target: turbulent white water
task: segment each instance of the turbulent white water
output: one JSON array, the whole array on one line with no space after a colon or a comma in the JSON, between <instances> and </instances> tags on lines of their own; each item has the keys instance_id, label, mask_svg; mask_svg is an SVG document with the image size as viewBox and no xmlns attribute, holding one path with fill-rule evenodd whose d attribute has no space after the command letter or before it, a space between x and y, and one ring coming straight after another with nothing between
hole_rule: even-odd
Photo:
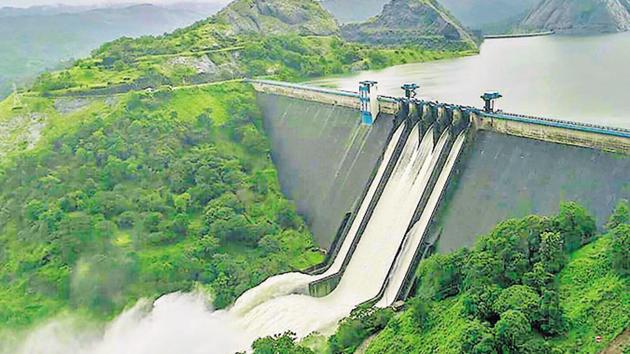
<instances>
[{"instance_id":1,"label":"turbulent white water","mask_svg":"<svg viewBox=\"0 0 630 354\"><path fill-rule=\"evenodd\" d=\"M390 277L389 282L382 297L376 306L381 307L386 307L391 305L395 300L397 294L403 284L406 273L411 265L416 251L422 241L434 212L438 205L441 194L442 194L457 159L462 149L465 138L465 134L461 133L455 141L451 149L444 165L432 190L426 205L421 214L420 218L411 229L405 239L405 243L399 257L395 260L396 264ZM445 132L440 139L435 151L440 151L444 149L448 132ZM439 157L439 152L435 154Z\"/></svg>"},{"instance_id":2,"label":"turbulent white water","mask_svg":"<svg viewBox=\"0 0 630 354\"><path fill-rule=\"evenodd\" d=\"M375 195L381 180L393 155L397 145L405 128L407 123L402 123L397 129L393 135L386 149L374 179L369 187L365 197L360 206L356 216L346 237L332 265L322 276L323 277L339 272L340 268L350 249L353 240L357 235L361 224Z\"/></svg>"},{"instance_id":3,"label":"turbulent white water","mask_svg":"<svg viewBox=\"0 0 630 354\"><path fill-rule=\"evenodd\" d=\"M302 337L315 331L330 334L340 319L348 315L356 305L375 296L385 280L392 261L401 242L445 142L444 134L434 149L433 129L429 130L420 141L419 128L415 126L405 144L397 162L337 288L328 297L314 298L306 295L309 282L338 271L359 228L361 221L367 214L368 208L404 128L400 127L395 133L386 151L382 162L335 261L327 272L319 276L291 273L273 277L242 295L230 310L213 311L202 294L170 294L159 299L152 306L145 301L126 311L105 328L91 328L68 321L54 321L33 332L18 346L10 348L6 353L29 354L102 354L119 353L124 354L225 353L246 350L256 338L292 330Z\"/></svg>"}]
</instances>

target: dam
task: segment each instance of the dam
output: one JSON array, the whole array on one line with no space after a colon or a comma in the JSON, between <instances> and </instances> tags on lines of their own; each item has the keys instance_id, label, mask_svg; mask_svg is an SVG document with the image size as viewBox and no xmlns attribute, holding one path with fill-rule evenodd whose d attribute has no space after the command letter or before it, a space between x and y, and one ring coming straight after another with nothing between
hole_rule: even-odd
<instances>
[{"instance_id":1,"label":"dam","mask_svg":"<svg viewBox=\"0 0 630 354\"><path fill-rule=\"evenodd\" d=\"M498 95L487 96L485 109L414 99L416 85L403 86L407 91L404 98L373 95L365 99L360 93L269 81L252 81L272 144L272 157L278 167L281 184L286 195L295 201L321 246L329 250L325 263L308 271L313 275L307 286L295 291L318 298L332 306L347 302L355 306L362 303L386 307L408 296L413 285L413 275L418 262L432 251L447 252L473 244L477 237L490 231L495 224L509 217L555 213L561 201L579 201L596 214L600 227L618 200L630 198L630 130L494 111L492 104ZM366 124L365 111L372 117Z\"/></svg>"},{"instance_id":2,"label":"dam","mask_svg":"<svg viewBox=\"0 0 630 354\"><path fill-rule=\"evenodd\" d=\"M488 232L496 222L514 216L554 213L562 200L578 200L596 215L601 226L618 200L630 197L630 132L626 130L518 115L466 106L426 101L415 97L413 85L407 85L404 97L379 96L375 82L365 82L370 86L359 93L269 81L252 81L271 146L271 156L276 165L283 193L295 202L321 247L329 250L323 263L308 270L277 275L247 291L228 309L213 310L203 292L167 294L153 303L143 302L127 310L109 325L102 338L93 344L62 351L81 353L144 352L230 353L247 351L257 338L291 331L303 338L314 332L331 336L341 319L349 315L357 305L395 308L413 292L417 264L433 251L445 252L472 244L478 236ZM40 349L49 344L38 339L50 336L66 339L67 326L54 322L32 336Z\"/></svg>"}]
</instances>

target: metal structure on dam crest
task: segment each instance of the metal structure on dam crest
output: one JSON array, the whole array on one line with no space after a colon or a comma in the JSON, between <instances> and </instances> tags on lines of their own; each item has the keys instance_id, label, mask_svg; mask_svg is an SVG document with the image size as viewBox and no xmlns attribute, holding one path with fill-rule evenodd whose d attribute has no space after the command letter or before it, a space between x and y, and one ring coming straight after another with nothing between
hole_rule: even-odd
<instances>
[{"instance_id":1,"label":"metal structure on dam crest","mask_svg":"<svg viewBox=\"0 0 630 354\"><path fill-rule=\"evenodd\" d=\"M394 156L399 156L405 142L413 131L420 135L419 140L432 133L433 151L430 163L432 167L428 167L424 189L415 210L378 294L364 303L386 307L399 300L405 300L413 286L414 270L421 259L427 255L433 245L427 236L430 222L435 216L443 198L452 173L468 140L479 130L555 143L630 155L630 130L537 117L506 113L495 110L495 101L502 97L498 92L488 92L481 96L485 104L483 109L453 104L426 101L416 97L417 84L409 83L401 86L405 97L378 96L377 83L372 81L361 81L358 93L275 81L250 80L256 91L260 93L309 101L327 105L344 107L356 110L363 125L372 126L383 114L394 120L394 127L404 128L394 151ZM398 157L392 157L389 167L384 166L384 174L379 185L374 185L376 193L358 230L345 241L353 219L346 214L324 264L311 270L311 274L322 274L327 271L338 256L343 260L340 270L311 282L307 291L311 296L322 297L332 293L339 284L376 206L389 179ZM337 255L343 244L349 244L343 254Z\"/></svg>"},{"instance_id":2,"label":"metal structure on dam crest","mask_svg":"<svg viewBox=\"0 0 630 354\"><path fill-rule=\"evenodd\" d=\"M396 115L404 108L405 103L413 105L427 105L435 109L455 110L470 113L476 129L496 131L501 133L557 143L579 146L625 154L630 154L630 130L626 129L540 117L530 116L504 112L495 110L494 101L502 96L497 92L489 92L480 97L486 102L483 109L455 104L426 101L415 98L413 94L418 87L414 84L406 84L401 87L405 92L405 97L396 97L377 95L377 82L371 81L360 82L360 93L276 81L260 80L249 80L256 90L261 92L356 109L360 111L360 119L366 124L371 126L381 113ZM562 134L558 134L559 130L567 130Z\"/></svg>"}]
</instances>

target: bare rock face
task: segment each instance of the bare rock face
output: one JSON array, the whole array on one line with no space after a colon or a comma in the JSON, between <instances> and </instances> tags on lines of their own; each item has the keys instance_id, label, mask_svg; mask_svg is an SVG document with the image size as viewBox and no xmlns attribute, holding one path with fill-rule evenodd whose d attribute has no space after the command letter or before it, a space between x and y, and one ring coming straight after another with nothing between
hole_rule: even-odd
<instances>
[{"instance_id":1,"label":"bare rock face","mask_svg":"<svg viewBox=\"0 0 630 354\"><path fill-rule=\"evenodd\" d=\"M323 9L319 3L313 0L236 0L217 15L218 20L229 25L234 34L252 33L265 34L281 34L296 33L304 35L329 35L338 34L339 28L335 20L330 13Z\"/></svg>"},{"instance_id":2,"label":"bare rock face","mask_svg":"<svg viewBox=\"0 0 630 354\"><path fill-rule=\"evenodd\" d=\"M550 30L562 33L590 33L621 32L630 30L630 0L544 0L526 17L522 24L522 27L536 30Z\"/></svg>"},{"instance_id":3,"label":"bare rock face","mask_svg":"<svg viewBox=\"0 0 630 354\"><path fill-rule=\"evenodd\" d=\"M393 0L385 6L381 14L363 23L346 25L342 27L342 35L346 40L379 45L420 45L428 48L447 49L469 49L476 48L473 36L468 32L434 0Z\"/></svg>"}]
</instances>

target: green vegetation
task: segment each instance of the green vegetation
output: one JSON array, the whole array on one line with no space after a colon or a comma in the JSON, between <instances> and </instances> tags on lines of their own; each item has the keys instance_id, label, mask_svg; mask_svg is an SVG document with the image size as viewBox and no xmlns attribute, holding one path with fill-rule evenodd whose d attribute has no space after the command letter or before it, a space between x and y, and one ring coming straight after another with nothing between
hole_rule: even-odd
<instances>
[{"instance_id":1,"label":"green vegetation","mask_svg":"<svg viewBox=\"0 0 630 354\"><path fill-rule=\"evenodd\" d=\"M121 98L116 106L99 112L61 132L52 131L45 136L49 143L4 162L0 171L0 199L3 206L0 218L1 267L0 318L5 327L22 326L66 308L89 310L99 316L109 316L140 297L155 296L171 291L191 289L195 283L205 284L214 295L215 306L225 307L244 291L273 274L303 268L321 261L322 257L313 247L311 237L291 204L281 196L274 168L268 156L268 147L252 92L239 83L181 91L161 91L153 93L131 93Z\"/></svg>"},{"instance_id":2,"label":"green vegetation","mask_svg":"<svg viewBox=\"0 0 630 354\"><path fill-rule=\"evenodd\" d=\"M558 215L552 218L532 216L518 220L509 220L500 224L488 235L481 238L472 250L463 250L447 255L435 255L422 262L418 270L418 287L416 295L409 303L409 308L400 316L394 318L369 346L368 353L430 352L451 353L530 353L575 352L594 353L604 348L630 324L630 280L627 275L627 256L630 252L627 202L622 202L611 218L609 232L594 240L594 221L583 208L573 203L563 204Z\"/></svg>"},{"instance_id":3,"label":"green vegetation","mask_svg":"<svg viewBox=\"0 0 630 354\"><path fill-rule=\"evenodd\" d=\"M177 6L166 8L150 5L141 5L115 8L85 9L63 6L52 8L32 8L28 9L0 8L0 33L9 34L0 37L0 98L4 98L10 91L14 82L21 86L24 81L32 81L37 75L46 70L68 66L76 58L87 56L91 50L106 42L122 36L136 36L150 34L160 34L191 23L205 17L204 13L210 13L214 9L210 7L202 14L195 10L187 9L188 6Z\"/></svg>"},{"instance_id":4,"label":"green vegetation","mask_svg":"<svg viewBox=\"0 0 630 354\"><path fill-rule=\"evenodd\" d=\"M428 61L472 54L474 51L436 51L414 46L395 48L374 48L364 45L348 43L334 36L317 37L313 36L308 37L291 34L263 37L244 35L227 40L224 47L213 49L205 48L195 41L195 48L180 53L181 43L171 38L178 35L178 31L164 37L144 37L138 40L122 39L111 43L95 53L94 57L78 61L76 65L64 71L42 75L33 86L33 92L45 95L109 94L165 86L188 86L248 77L258 77L265 76L288 81L298 81L306 78L340 74L367 69L376 69L398 64ZM200 38L206 27L195 25L190 31L199 31ZM222 27L217 24L211 24L213 29ZM208 46L213 47L212 41Z\"/></svg>"}]
</instances>

